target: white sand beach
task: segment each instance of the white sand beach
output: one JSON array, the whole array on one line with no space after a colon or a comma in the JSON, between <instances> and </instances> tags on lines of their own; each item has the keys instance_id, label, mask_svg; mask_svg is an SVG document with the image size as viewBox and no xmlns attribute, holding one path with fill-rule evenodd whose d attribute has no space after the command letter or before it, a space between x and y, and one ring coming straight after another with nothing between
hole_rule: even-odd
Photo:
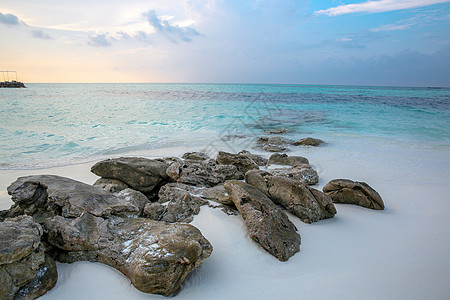
<instances>
[{"instance_id":1,"label":"white sand beach","mask_svg":"<svg viewBox=\"0 0 450 300\"><path fill-rule=\"evenodd\" d=\"M200 229L214 247L213 255L186 279L176 299L448 299L450 292L450 235L448 230L450 222L450 151L445 147L429 147L377 139L366 140L342 136L331 140L326 146L315 148L300 148L288 154L306 156L319 173L320 181L316 188L321 189L330 179L345 178L366 182L381 194L386 206L384 211L376 211L350 205L335 204L338 212L334 218L306 225L293 215L288 216L297 227L302 239L301 250L286 262L281 262L263 250L249 238L243 221L240 216L229 216L217 209L202 207L201 211L192 224ZM118 271L99 263L80 262L72 264L58 264L59 279L55 287L40 299L165 299L161 296L141 293L133 287L128 279ZM91 184L98 178L88 170L93 163L38 170L0 170L0 209L7 209L12 203L6 192L6 187L19 176L34 174L53 174L65 176ZM147 153L147 157L178 155L183 153L181 149L166 150L155 153Z\"/></svg>"}]
</instances>

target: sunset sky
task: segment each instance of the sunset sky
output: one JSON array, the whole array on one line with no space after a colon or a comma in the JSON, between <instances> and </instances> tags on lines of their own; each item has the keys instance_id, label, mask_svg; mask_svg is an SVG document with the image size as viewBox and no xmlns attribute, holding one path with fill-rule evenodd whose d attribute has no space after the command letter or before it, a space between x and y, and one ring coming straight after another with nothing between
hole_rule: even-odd
<instances>
[{"instance_id":1,"label":"sunset sky","mask_svg":"<svg viewBox=\"0 0 450 300\"><path fill-rule=\"evenodd\" d=\"M339 1L335 0L309 1L301 0L293 1L255 0L251 1L201 0L174 0L170 1L140 0L121 1L115 0L0 0L0 70L17 70L20 80L26 82L201 82L224 83L284 83L425 86L450 86L450 0L419 0Z\"/></svg>"}]
</instances>

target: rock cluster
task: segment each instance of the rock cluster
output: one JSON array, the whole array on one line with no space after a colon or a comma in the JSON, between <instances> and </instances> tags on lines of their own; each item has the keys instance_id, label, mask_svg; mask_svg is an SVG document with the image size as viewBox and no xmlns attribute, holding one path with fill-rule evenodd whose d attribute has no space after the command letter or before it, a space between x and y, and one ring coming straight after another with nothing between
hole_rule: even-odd
<instances>
[{"instance_id":1,"label":"rock cluster","mask_svg":"<svg viewBox=\"0 0 450 300\"><path fill-rule=\"evenodd\" d=\"M175 293L189 273L200 265L212 254L213 247L197 228L189 224L204 204L215 208L209 201L215 202L228 213L238 211L246 225L249 237L269 253L281 261L286 261L300 250L301 236L284 211L286 209L307 224L333 217L336 213L334 203L350 203L381 210L385 207L378 193L364 183L347 180L333 180L324 187L322 192L307 185L318 183L318 174L304 157L275 153L267 159L244 150L237 154L219 152L214 160L202 152L185 153L182 158L149 159L134 157L108 159L95 164L90 171L102 177L91 185L55 175L39 175L20 177L7 188L14 203L9 210L0 211L0 299L33 299L42 295L56 284L57 276L55 261L66 262L87 261L104 263L124 273L141 292L161 294L167 296ZM270 168L271 164L286 167ZM263 166L269 171L259 170Z\"/></svg>"},{"instance_id":2,"label":"rock cluster","mask_svg":"<svg viewBox=\"0 0 450 300\"><path fill-rule=\"evenodd\" d=\"M8 82L10 81L3 81L5 82L0 82L0 88L26 88L26 87L22 82L14 81Z\"/></svg>"}]
</instances>

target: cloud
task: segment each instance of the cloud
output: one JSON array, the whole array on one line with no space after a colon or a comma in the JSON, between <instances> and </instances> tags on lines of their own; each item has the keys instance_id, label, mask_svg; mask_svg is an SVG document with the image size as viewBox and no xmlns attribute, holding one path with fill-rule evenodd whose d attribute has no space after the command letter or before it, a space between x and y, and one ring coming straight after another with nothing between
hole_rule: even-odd
<instances>
[{"instance_id":1,"label":"cloud","mask_svg":"<svg viewBox=\"0 0 450 300\"><path fill-rule=\"evenodd\" d=\"M192 37L200 35L199 32L192 28L187 26L185 27L170 24L168 20L164 20L156 15L156 12L153 10L151 10L144 14L144 15L149 23L156 31L165 35L169 38L174 42L176 42L175 37L177 37L183 41L190 42Z\"/></svg>"},{"instance_id":2,"label":"cloud","mask_svg":"<svg viewBox=\"0 0 450 300\"><path fill-rule=\"evenodd\" d=\"M0 23L6 24L9 25L17 25L19 24L19 20L17 16L10 14L4 14L0 12Z\"/></svg>"},{"instance_id":3,"label":"cloud","mask_svg":"<svg viewBox=\"0 0 450 300\"><path fill-rule=\"evenodd\" d=\"M97 35L89 37L90 41L89 40L88 45L98 47L107 47L111 45L110 39L112 39L107 36L107 34L97 34Z\"/></svg>"},{"instance_id":4,"label":"cloud","mask_svg":"<svg viewBox=\"0 0 450 300\"><path fill-rule=\"evenodd\" d=\"M351 4L346 4L335 7L330 8L323 10L316 11L315 13L320 15L335 16L352 13L373 13L384 12L407 9L427 6L435 4L442 3L450 2L450 0L379 0L377 1L369 1L361 3Z\"/></svg>"},{"instance_id":5,"label":"cloud","mask_svg":"<svg viewBox=\"0 0 450 300\"><path fill-rule=\"evenodd\" d=\"M32 31L32 35L34 38L45 39L52 39L52 37L45 33L41 30L34 30Z\"/></svg>"}]
</instances>

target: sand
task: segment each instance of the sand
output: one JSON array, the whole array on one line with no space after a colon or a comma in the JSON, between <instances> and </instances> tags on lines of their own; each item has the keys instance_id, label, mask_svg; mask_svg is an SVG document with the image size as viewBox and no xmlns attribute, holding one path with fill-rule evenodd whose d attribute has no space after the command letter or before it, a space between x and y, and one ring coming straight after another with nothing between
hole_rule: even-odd
<instances>
[{"instance_id":1,"label":"sand","mask_svg":"<svg viewBox=\"0 0 450 300\"><path fill-rule=\"evenodd\" d=\"M330 143L320 148L302 147L291 153L306 156L319 173L320 181L316 187L321 189L330 179L345 178L366 182L381 194L386 206L385 211L375 211L355 206L336 204L338 214L332 219L305 225L293 215L289 215L302 237L301 251L285 262L281 263L250 240L240 216L228 216L217 209L203 208L192 224L198 227L214 247L213 254L185 282L176 299L448 299L450 292L450 235L448 230L450 222L450 150L445 147L434 147L403 142L374 139L363 140L349 136L332 138L324 136ZM126 277L110 267L96 263L81 262L72 264L58 264L59 278L57 286L40 299L162 299L166 297L141 293L134 288ZM98 178L88 171L93 163L40 170L0 170L0 209L7 209L12 203L6 193L6 187L19 176L34 174L55 174L69 177L91 184ZM158 153L182 155L180 148ZM154 157L156 153L148 153L147 157Z\"/></svg>"}]
</instances>

